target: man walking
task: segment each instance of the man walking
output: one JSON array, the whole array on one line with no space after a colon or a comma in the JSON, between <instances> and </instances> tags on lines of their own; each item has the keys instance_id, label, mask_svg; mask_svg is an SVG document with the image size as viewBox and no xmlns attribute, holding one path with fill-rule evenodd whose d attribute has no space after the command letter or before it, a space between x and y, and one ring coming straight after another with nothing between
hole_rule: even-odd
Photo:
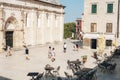
<instances>
[{"instance_id":1,"label":"man walking","mask_svg":"<svg viewBox=\"0 0 120 80\"><path fill-rule=\"evenodd\" d=\"M65 53L66 53L67 45L65 42L63 46L64 52Z\"/></svg>"},{"instance_id":2,"label":"man walking","mask_svg":"<svg viewBox=\"0 0 120 80\"><path fill-rule=\"evenodd\" d=\"M26 45L25 48L26 60L29 60L29 56L28 58L29 52L29 50Z\"/></svg>"}]
</instances>

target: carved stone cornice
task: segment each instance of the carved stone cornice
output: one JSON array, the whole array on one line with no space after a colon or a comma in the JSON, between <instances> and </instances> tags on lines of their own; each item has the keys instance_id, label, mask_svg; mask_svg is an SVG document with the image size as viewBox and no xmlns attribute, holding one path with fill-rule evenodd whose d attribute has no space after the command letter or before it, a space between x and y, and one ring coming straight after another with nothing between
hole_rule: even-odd
<instances>
[{"instance_id":1,"label":"carved stone cornice","mask_svg":"<svg viewBox=\"0 0 120 80\"><path fill-rule=\"evenodd\" d=\"M24 9L33 10L37 11L41 11L52 12L60 14L64 14L64 12L53 11L46 9L40 9L36 7L33 7L20 5L13 4L1 2L0 5L4 5L4 8L6 6L15 8Z\"/></svg>"},{"instance_id":2,"label":"carved stone cornice","mask_svg":"<svg viewBox=\"0 0 120 80\"><path fill-rule=\"evenodd\" d=\"M55 4L43 1L39 0L20 0L22 1L32 3L37 4L48 5L49 6L61 8L61 7L64 8L66 7L60 4Z\"/></svg>"},{"instance_id":3,"label":"carved stone cornice","mask_svg":"<svg viewBox=\"0 0 120 80\"><path fill-rule=\"evenodd\" d=\"M4 5L4 8L6 6L16 8L28 9L32 10L30 9L38 10L38 8L34 7L32 7L28 6L30 7L21 5L12 4L8 3L0 2L0 5Z\"/></svg>"},{"instance_id":4,"label":"carved stone cornice","mask_svg":"<svg viewBox=\"0 0 120 80\"><path fill-rule=\"evenodd\" d=\"M39 11L43 11L53 13L60 14L64 14L64 11L63 13L55 11L51 11L47 9L44 9Z\"/></svg>"}]
</instances>

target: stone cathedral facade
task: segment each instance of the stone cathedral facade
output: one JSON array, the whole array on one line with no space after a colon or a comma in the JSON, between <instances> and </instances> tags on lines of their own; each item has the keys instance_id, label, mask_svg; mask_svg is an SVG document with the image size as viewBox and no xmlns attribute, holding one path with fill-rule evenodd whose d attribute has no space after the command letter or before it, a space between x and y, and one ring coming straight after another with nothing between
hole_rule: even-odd
<instances>
[{"instance_id":1,"label":"stone cathedral facade","mask_svg":"<svg viewBox=\"0 0 120 80\"><path fill-rule=\"evenodd\" d=\"M60 4L58 0L0 0L0 51L1 51L8 45L16 49L20 49L21 48L25 45L30 46L43 44L50 43L59 42L63 41L63 35L64 17L64 6Z\"/></svg>"}]
</instances>

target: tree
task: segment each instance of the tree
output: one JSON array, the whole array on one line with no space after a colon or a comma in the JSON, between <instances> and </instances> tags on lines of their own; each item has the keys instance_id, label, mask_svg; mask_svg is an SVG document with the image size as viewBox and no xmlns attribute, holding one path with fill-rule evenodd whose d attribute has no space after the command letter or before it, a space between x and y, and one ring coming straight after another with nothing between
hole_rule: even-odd
<instances>
[{"instance_id":1,"label":"tree","mask_svg":"<svg viewBox=\"0 0 120 80\"><path fill-rule=\"evenodd\" d=\"M65 23L64 26L64 37L65 39L68 38L72 37L72 33L75 33L76 31L76 26L74 22L70 22L72 23Z\"/></svg>"}]
</instances>

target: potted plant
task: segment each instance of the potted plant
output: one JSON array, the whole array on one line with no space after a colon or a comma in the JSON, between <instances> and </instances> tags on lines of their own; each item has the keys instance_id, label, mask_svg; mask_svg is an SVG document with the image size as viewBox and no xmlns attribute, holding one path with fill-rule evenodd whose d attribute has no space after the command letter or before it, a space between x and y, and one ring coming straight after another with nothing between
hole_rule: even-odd
<instances>
[{"instance_id":1,"label":"potted plant","mask_svg":"<svg viewBox=\"0 0 120 80\"><path fill-rule=\"evenodd\" d=\"M82 56L82 60L84 64L87 60L87 55L83 55L85 56Z\"/></svg>"}]
</instances>

